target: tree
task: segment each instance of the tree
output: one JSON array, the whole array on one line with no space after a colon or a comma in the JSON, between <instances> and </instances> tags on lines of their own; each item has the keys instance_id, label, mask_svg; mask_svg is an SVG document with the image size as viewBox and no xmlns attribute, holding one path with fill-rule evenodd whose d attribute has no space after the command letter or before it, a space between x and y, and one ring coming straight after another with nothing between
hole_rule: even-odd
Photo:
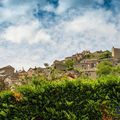
<instances>
[{"instance_id":1,"label":"tree","mask_svg":"<svg viewBox=\"0 0 120 120\"><path fill-rule=\"evenodd\" d=\"M108 74L112 73L113 67L112 63L108 61L105 61L101 62L99 65L98 63L97 70L97 74L99 77L104 75L108 75Z\"/></svg>"},{"instance_id":2,"label":"tree","mask_svg":"<svg viewBox=\"0 0 120 120\"><path fill-rule=\"evenodd\" d=\"M112 74L115 75L120 75L120 65L118 65L114 67L112 71Z\"/></svg>"},{"instance_id":3,"label":"tree","mask_svg":"<svg viewBox=\"0 0 120 120\"><path fill-rule=\"evenodd\" d=\"M106 51L101 54L100 53L99 59L111 58L112 57L111 52L107 50L108 51Z\"/></svg>"},{"instance_id":4,"label":"tree","mask_svg":"<svg viewBox=\"0 0 120 120\"><path fill-rule=\"evenodd\" d=\"M69 59L65 61L65 65L67 68L67 70L73 70L74 66L73 68L74 62L72 59Z\"/></svg>"},{"instance_id":5,"label":"tree","mask_svg":"<svg viewBox=\"0 0 120 120\"><path fill-rule=\"evenodd\" d=\"M48 63L44 63L44 65L46 68L50 66L49 65Z\"/></svg>"}]
</instances>

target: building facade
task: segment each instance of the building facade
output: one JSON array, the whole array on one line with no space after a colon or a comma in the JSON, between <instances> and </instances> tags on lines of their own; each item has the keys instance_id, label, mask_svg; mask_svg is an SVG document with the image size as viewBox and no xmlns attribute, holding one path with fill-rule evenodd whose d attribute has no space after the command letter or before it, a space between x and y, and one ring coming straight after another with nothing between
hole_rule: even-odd
<instances>
[{"instance_id":1,"label":"building facade","mask_svg":"<svg viewBox=\"0 0 120 120\"><path fill-rule=\"evenodd\" d=\"M120 59L120 48L114 48L113 46L112 51L112 57L116 59Z\"/></svg>"}]
</instances>

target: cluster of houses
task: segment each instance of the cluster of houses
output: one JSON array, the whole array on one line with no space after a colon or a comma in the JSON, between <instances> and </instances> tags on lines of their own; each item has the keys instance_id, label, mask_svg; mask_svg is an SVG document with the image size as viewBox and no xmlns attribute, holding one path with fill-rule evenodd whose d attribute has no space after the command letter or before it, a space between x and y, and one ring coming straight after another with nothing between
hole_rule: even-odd
<instances>
[{"instance_id":1,"label":"cluster of houses","mask_svg":"<svg viewBox=\"0 0 120 120\"><path fill-rule=\"evenodd\" d=\"M97 77L96 70L97 70L96 68L99 63L103 61L109 61L114 65L118 65L120 62L120 49L118 48L114 48L113 46L112 51L112 53L110 57L104 59L92 58L85 58L86 55L90 55L92 53L89 51L83 51L82 53L78 53L70 57L65 58L65 60L59 61L56 60L56 62L55 60L52 66L54 66L54 68L55 68L62 71L66 70L66 65L64 64L66 60L71 60L75 61L74 65L73 66L74 70L71 71L71 75L72 74L76 76L80 76L79 75L82 74L91 78L91 79L95 79ZM97 51L96 53L100 54L104 52L102 51ZM75 72L75 70L79 70L80 72L78 75L78 72ZM69 72L70 74L70 71L66 71Z\"/></svg>"},{"instance_id":2,"label":"cluster of houses","mask_svg":"<svg viewBox=\"0 0 120 120\"><path fill-rule=\"evenodd\" d=\"M25 69L19 71L15 71L15 69L11 66L9 65L0 69L0 91L6 89L14 89L15 86L22 86L20 85L24 84L25 80L24 82L25 77L31 77L36 74L41 73L39 72L43 71L44 68L36 68L32 69L31 67L28 71L23 70Z\"/></svg>"},{"instance_id":3,"label":"cluster of houses","mask_svg":"<svg viewBox=\"0 0 120 120\"><path fill-rule=\"evenodd\" d=\"M68 76L70 78L75 78L80 76L81 75L85 75L93 79L95 79L97 76L96 71L96 67L103 59L99 60L101 59L94 58L88 59L90 58L85 58L85 56L91 54L90 51L83 51L82 53L78 53L70 57L65 58L65 60L60 60L62 61L55 60L52 65L45 68L38 67L32 68L31 68L27 71L23 70L17 71L15 73L15 69L11 66L7 66L0 69L0 90L7 89L14 89L15 84L16 85L19 86L24 83L25 76L26 77L32 77L34 75L44 75L50 80L52 79L51 75L54 69L55 70L62 71L56 76L60 76L60 77L64 75ZM112 56L108 58L107 57L107 61L109 61L114 65L115 65L119 64L120 56L120 49L112 47ZM76 62L73 64L73 68L75 69L67 70L67 65L66 67L65 62L68 60L72 60ZM98 51L99 54L99 52L101 53L103 51Z\"/></svg>"}]
</instances>

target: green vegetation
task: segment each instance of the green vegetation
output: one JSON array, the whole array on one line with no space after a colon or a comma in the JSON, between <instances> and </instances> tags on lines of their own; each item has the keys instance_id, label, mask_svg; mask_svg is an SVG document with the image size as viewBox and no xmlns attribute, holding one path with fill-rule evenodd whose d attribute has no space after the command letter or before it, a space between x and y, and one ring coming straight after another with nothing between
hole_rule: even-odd
<instances>
[{"instance_id":1,"label":"green vegetation","mask_svg":"<svg viewBox=\"0 0 120 120\"><path fill-rule=\"evenodd\" d=\"M74 69L73 64L74 66L74 61L70 59L69 59L65 61L65 65L67 68L67 70L73 70Z\"/></svg>"},{"instance_id":2,"label":"green vegetation","mask_svg":"<svg viewBox=\"0 0 120 120\"><path fill-rule=\"evenodd\" d=\"M103 115L106 114L114 117L115 116L119 117L116 110L116 107L120 106L120 77L114 76L110 75L106 77L102 77L95 81L93 80L83 79L79 79L71 81L65 79L60 81L61 80L53 81L47 81L38 77L34 77L32 78L32 82L28 85L23 86L17 89L16 91L12 92L7 91L5 92L1 92L0 97L0 120L34 120L37 118L36 117L42 120L101 120Z\"/></svg>"},{"instance_id":3,"label":"green vegetation","mask_svg":"<svg viewBox=\"0 0 120 120\"><path fill-rule=\"evenodd\" d=\"M112 63L107 61L105 61L101 62L100 64L98 64L97 68L97 72L98 76L101 76L110 74L112 71L113 67Z\"/></svg>"},{"instance_id":4,"label":"green vegetation","mask_svg":"<svg viewBox=\"0 0 120 120\"><path fill-rule=\"evenodd\" d=\"M112 58L112 53L110 51L106 50L107 51L98 51L93 53L89 53L85 55L84 56L85 59L101 59Z\"/></svg>"},{"instance_id":5,"label":"green vegetation","mask_svg":"<svg viewBox=\"0 0 120 120\"><path fill-rule=\"evenodd\" d=\"M99 59L111 58L112 56L111 52L107 50L108 51L104 51L103 53L99 55Z\"/></svg>"},{"instance_id":6,"label":"green vegetation","mask_svg":"<svg viewBox=\"0 0 120 120\"><path fill-rule=\"evenodd\" d=\"M44 63L44 65L47 69L49 66L49 64L48 63Z\"/></svg>"},{"instance_id":7,"label":"green vegetation","mask_svg":"<svg viewBox=\"0 0 120 120\"><path fill-rule=\"evenodd\" d=\"M119 65L115 66L110 62L105 60L105 58L110 58L112 54L108 51L104 51L106 52L100 52L98 57L98 53L88 54L87 53L85 57L90 59L91 58L96 57L102 59L104 59L97 67L97 73L98 77L96 80L92 80L87 77L83 75L80 76L76 79L68 80L68 78L64 73L64 71L62 71L55 69L51 67L46 63L45 66L50 74L49 73L46 77L43 73L41 76L37 75L32 77L31 78L27 77L23 81L28 85L24 85L20 87L13 91L5 91L0 93L0 120L104 120L103 117L104 116L112 118L116 118L120 119L120 105L120 67ZM75 61L68 59L70 60L66 60L64 64L67 68L66 70L75 70L73 66ZM81 70L80 69L76 69L76 71L80 72Z\"/></svg>"},{"instance_id":8,"label":"green vegetation","mask_svg":"<svg viewBox=\"0 0 120 120\"><path fill-rule=\"evenodd\" d=\"M98 77L109 75L118 76L120 76L120 65L114 66L113 66L111 62L107 61L102 61L104 62L99 63L97 67L97 73Z\"/></svg>"}]
</instances>

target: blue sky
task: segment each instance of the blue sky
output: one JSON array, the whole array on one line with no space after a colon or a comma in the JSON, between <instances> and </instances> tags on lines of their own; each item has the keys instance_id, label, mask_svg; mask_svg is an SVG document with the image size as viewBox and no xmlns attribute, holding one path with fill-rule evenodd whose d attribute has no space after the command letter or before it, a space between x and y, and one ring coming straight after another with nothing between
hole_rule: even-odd
<instances>
[{"instance_id":1,"label":"blue sky","mask_svg":"<svg viewBox=\"0 0 120 120\"><path fill-rule=\"evenodd\" d=\"M75 53L80 52L83 50L89 50L93 51L100 50L106 50L106 49L110 50L113 46L120 47L120 4L120 0L0 0L0 67L5 66L9 64L13 66L17 69L21 69L23 66L26 70L30 67L38 66L42 66L46 62L50 64L57 59L62 59L67 56L69 56Z\"/></svg>"}]
</instances>

